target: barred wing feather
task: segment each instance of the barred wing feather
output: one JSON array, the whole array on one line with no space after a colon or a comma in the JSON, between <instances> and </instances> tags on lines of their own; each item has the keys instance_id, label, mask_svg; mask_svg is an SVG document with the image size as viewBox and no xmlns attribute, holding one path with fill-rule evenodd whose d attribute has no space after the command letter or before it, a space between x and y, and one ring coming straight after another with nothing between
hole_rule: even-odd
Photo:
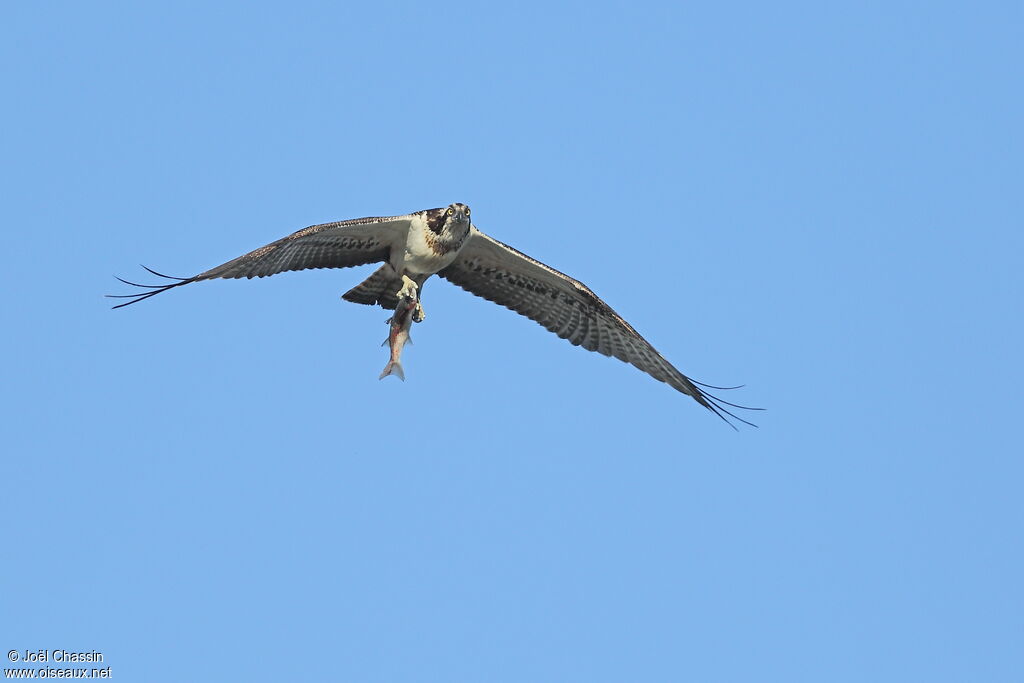
<instances>
[{"instance_id":1,"label":"barred wing feather","mask_svg":"<svg viewBox=\"0 0 1024 683\"><path fill-rule=\"evenodd\" d=\"M113 307L118 308L139 302L172 288L198 281L219 278L249 278L270 276L282 272L318 268L343 268L388 260L393 247L404 246L410 226L412 215L391 217L370 217L310 226L190 278L178 278L164 275L143 266L150 273L175 282L161 285L144 285L117 278L125 283L148 291L127 295L107 295L130 300Z\"/></svg>"},{"instance_id":2,"label":"barred wing feather","mask_svg":"<svg viewBox=\"0 0 1024 683\"><path fill-rule=\"evenodd\" d=\"M751 425L724 407L744 408L713 396L700 387L726 388L703 385L688 378L670 363L626 321L584 284L479 231L474 225L468 241L455 261L437 274L473 294L504 306L533 320L573 344L629 363L654 378L689 396L728 422L726 415Z\"/></svg>"}]
</instances>

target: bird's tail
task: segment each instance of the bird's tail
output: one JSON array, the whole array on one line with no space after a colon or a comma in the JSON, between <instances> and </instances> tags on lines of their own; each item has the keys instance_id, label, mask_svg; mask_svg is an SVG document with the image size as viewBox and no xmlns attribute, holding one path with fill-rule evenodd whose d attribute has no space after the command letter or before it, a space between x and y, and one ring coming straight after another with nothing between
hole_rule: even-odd
<instances>
[{"instance_id":1,"label":"bird's tail","mask_svg":"<svg viewBox=\"0 0 1024 683\"><path fill-rule=\"evenodd\" d=\"M400 362L401 361L389 361L380 375L379 379L383 379L385 377L393 374L404 382L405 380L404 371Z\"/></svg>"},{"instance_id":2,"label":"bird's tail","mask_svg":"<svg viewBox=\"0 0 1024 683\"><path fill-rule=\"evenodd\" d=\"M380 304L385 309L394 310L398 303L395 294L402 286L400 279L396 279L394 269L386 262L364 281L344 294L342 298L347 301L368 305Z\"/></svg>"}]
</instances>

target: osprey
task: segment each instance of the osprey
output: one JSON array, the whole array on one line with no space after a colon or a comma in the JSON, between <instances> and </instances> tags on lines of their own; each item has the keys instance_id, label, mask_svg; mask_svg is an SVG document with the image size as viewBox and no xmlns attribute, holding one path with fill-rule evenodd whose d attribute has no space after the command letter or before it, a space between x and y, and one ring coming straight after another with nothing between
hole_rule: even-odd
<instances>
[{"instance_id":1,"label":"osprey","mask_svg":"<svg viewBox=\"0 0 1024 683\"><path fill-rule=\"evenodd\" d=\"M149 290L132 294L106 296L130 299L112 308L119 308L142 301L170 289L199 281L220 278L251 278L313 268L342 268L384 262L371 276L341 297L347 301L394 310L402 298L415 302L414 321L421 322L425 316L421 302L423 283L435 274L480 297L502 305L533 320L574 345L620 359L689 396L731 425L726 415L753 426L724 407L760 410L730 403L706 393L705 389L731 389L737 387L717 387L690 380L660 355L634 328L582 283L481 232L471 223L469 206L455 202L447 207L425 210L401 216L360 218L311 226L187 279L171 277L142 266L154 275L174 282L161 285L143 285L116 278L125 284Z\"/></svg>"}]
</instances>

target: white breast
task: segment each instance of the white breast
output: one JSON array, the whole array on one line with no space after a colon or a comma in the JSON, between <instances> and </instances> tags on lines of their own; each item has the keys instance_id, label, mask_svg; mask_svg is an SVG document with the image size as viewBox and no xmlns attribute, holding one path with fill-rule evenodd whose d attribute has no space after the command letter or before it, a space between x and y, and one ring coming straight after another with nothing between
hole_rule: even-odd
<instances>
[{"instance_id":1,"label":"white breast","mask_svg":"<svg viewBox=\"0 0 1024 683\"><path fill-rule=\"evenodd\" d=\"M454 250L442 255L437 255L428 242L426 234L429 229L424 218L416 215L412 220L408 234L402 267L407 272L417 274L433 274L452 263L458 255L458 250Z\"/></svg>"}]
</instances>

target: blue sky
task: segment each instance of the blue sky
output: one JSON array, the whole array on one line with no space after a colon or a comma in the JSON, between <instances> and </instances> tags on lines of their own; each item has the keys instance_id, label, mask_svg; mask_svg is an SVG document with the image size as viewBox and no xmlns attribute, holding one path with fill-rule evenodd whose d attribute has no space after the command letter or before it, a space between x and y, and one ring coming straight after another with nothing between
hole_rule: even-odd
<instances>
[{"instance_id":1,"label":"blue sky","mask_svg":"<svg viewBox=\"0 0 1024 683\"><path fill-rule=\"evenodd\" d=\"M6 549L0 593L0 647L101 651L119 680L584 681L1018 681L1024 658L1022 402L1022 9L1018 3L410 4L108 3L8 3L0 27L5 214L2 463ZM570 346L533 323L438 280L426 288L427 317L404 356L408 382L376 379L386 361L384 312L338 300L370 270L297 272L259 281L202 282L115 312L101 295L124 291L112 277L143 278L138 264L189 276L312 223L468 202L479 228L588 283L686 374L712 384L746 384L726 398L767 408L756 429L731 430L692 401L623 364Z\"/></svg>"}]
</instances>

